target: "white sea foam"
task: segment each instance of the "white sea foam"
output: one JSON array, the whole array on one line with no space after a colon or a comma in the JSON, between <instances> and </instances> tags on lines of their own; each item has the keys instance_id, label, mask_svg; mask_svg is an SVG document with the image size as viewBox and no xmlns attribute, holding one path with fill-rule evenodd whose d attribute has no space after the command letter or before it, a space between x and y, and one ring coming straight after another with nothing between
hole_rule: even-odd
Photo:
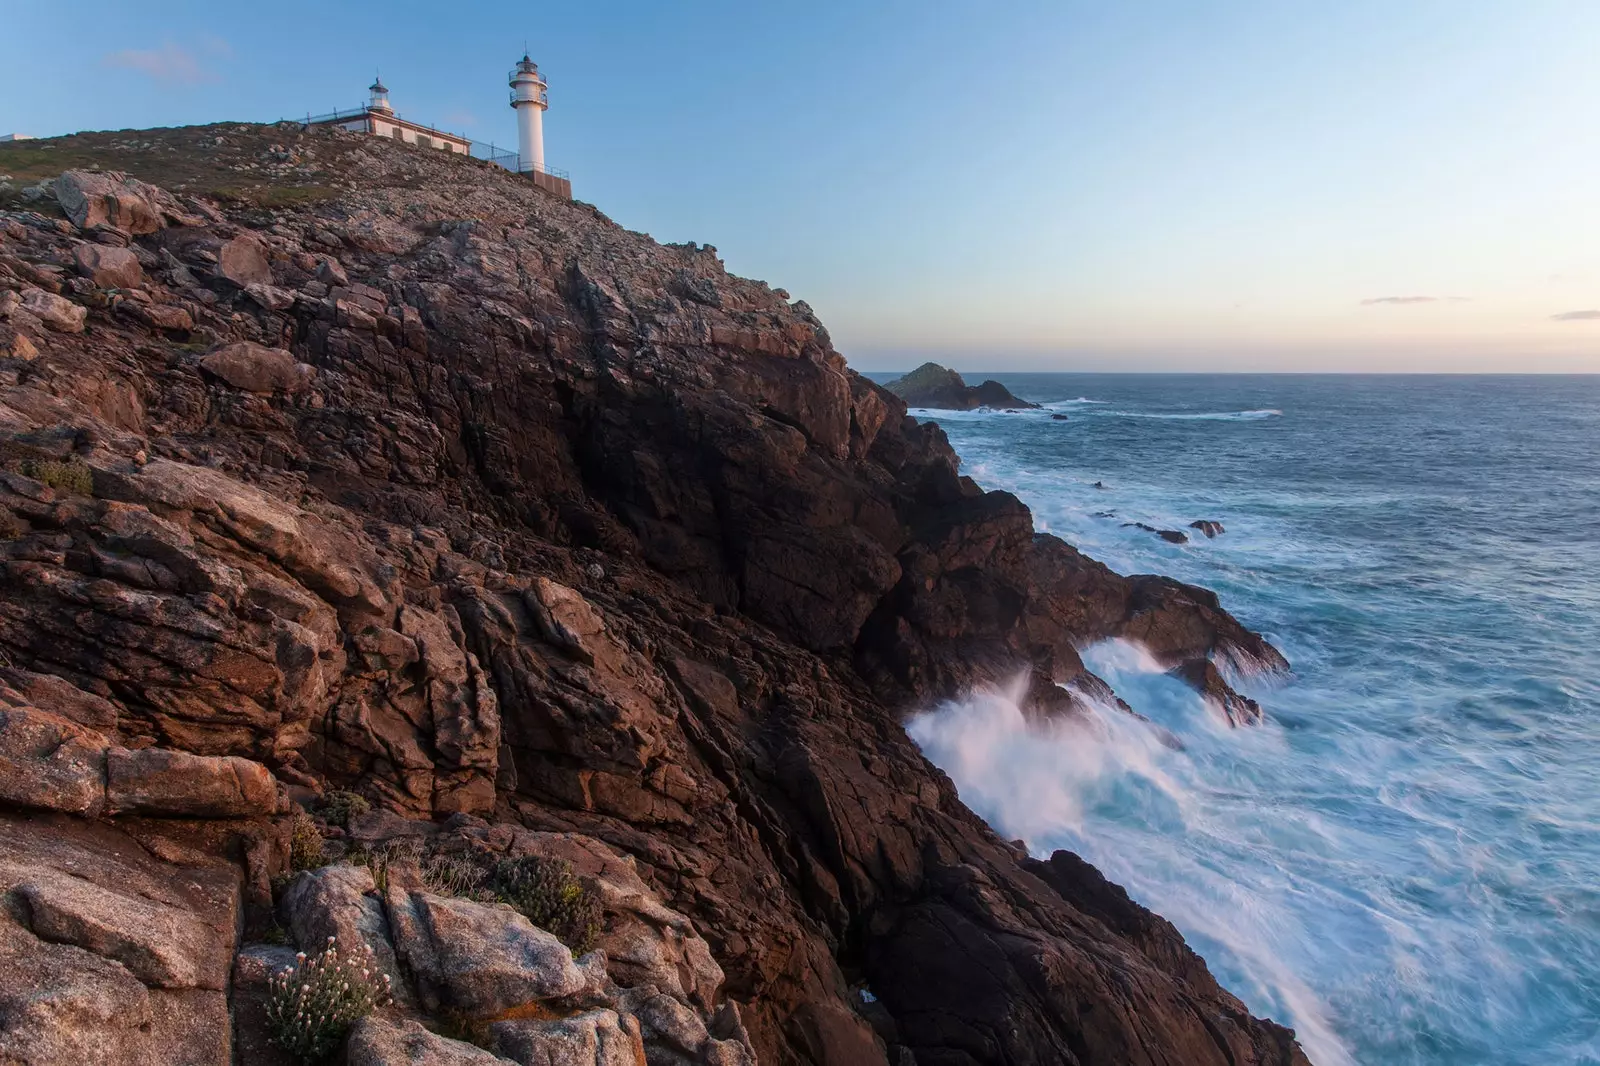
<instances>
[{"instance_id":1,"label":"white sea foam","mask_svg":"<svg viewBox=\"0 0 1600 1066\"><path fill-rule=\"evenodd\" d=\"M1169 677L1142 646L1115 640L1087 650L1086 659L1153 721L1147 722L1116 708L1093 704L1084 718L1029 719L1018 705L1019 691L978 691L913 718L906 728L928 757L951 776L964 800L1004 836L1023 839L1033 853L1042 857L1063 846L1083 855L1152 909L1175 922L1228 985L1272 1006L1276 1019L1293 1027L1318 1066L1350 1066L1354 1060L1337 1034L1329 1006L1299 977L1293 959L1309 933L1273 893L1296 891L1276 876L1247 881L1208 861L1211 840L1239 833L1238 791L1209 777L1214 750L1240 735L1221 724L1192 689ZM1282 736L1267 728L1252 738L1253 758L1282 757ZM1174 750L1163 738L1168 728L1182 735L1186 750Z\"/></svg>"},{"instance_id":2,"label":"white sea foam","mask_svg":"<svg viewBox=\"0 0 1600 1066\"><path fill-rule=\"evenodd\" d=\"M1218 412L1170 412L1124 411L1106 412L1123 417L1179 421L1258 421L1282 416L1282 411L1277 409L1254 409L1240 411Z\"/></svg>"}]
</instances>

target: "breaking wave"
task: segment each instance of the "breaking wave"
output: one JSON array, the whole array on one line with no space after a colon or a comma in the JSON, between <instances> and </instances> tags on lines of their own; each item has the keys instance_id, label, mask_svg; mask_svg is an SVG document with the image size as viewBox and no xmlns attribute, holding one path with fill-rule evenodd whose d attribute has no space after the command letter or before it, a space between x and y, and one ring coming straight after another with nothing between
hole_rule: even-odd
<instances>
[{"instance_id":1,"label":"breaking wave","mask_svg":"<svg viewBox=\"0 0 1600 1066\"><path fill-rule=\"evenodd\" d=\"M1062 847L1082 855L1145 904L1177 925L1227 987L1271 1004L1274 1018L1295 1027L1312 1060L1322 1066L1351 1066L1354 1061L1334 1030L1328 1006L1298 977L1291 959L1307 932L1293 913L1271 895L1283 886L1275 877L1246 882L1210 860L1220 836L1237 834L1242 820L1254 825L1247 796L1218 781L1212 764L1234 736L1197 694L1165 673L1140 646L1116 640L1089 650L1085 655L1150 722L1095 702L1083 717L1032 719L1019 708L1020 683L1011 691L978 691L909 720L907 730L924 754L951 777L965 802L1006 838L1019 838L1040 858ZM1259 731L1253 757L1259 758L1282 746L1270 729ZM1169 743L1173 732L1183 739L1183 751Z\"/></svg>"},{"instance_id":2,"label":"breaking wave","mask_svg":"<svg viewBox=\"0 0 1600 1066\"><path fill-rule=\"evenodd\" d=\"M1245 411L1187 413L1169 412L1119 411L1107 413L1122 417L1182 421L1258 421L1282 416L1282 411L1277 409L1254 409Z\"/></svg>"}]
</instances>

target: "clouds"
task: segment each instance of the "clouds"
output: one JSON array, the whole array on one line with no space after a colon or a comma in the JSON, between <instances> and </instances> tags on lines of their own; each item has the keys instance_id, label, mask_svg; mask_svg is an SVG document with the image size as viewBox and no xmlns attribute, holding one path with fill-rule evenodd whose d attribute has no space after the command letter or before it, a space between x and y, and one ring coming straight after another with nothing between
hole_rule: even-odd
<instances>
[{"instance_id":1,"label":"clouds","mask_svg":"<svg viewBox=\"0 0 1600 1066\"><path fill-rule=\"evenodd\" d=\"M1439 303L1457 303L1470 302L1470 298L1460 297L1440 297L1419 295L1409 296L1387 296L1364 299L1360 302L1362 306L1382 305L1409 305Z\"/></svg>"},{"instance_id":2,"label":"clouds","mask_svg":"<svg viewBox=\"0 0 1600 1066\"><path fill-rule=\"evenodd\" d=\"M1550 316L1552 320L1561 322L1576 321L1600 320L1600 310L1589 309L1564 312Z\"/></svg>"},{"instance_id":3,"label":"clouds","mask_svg":"<svg viewBox=\"0 0 1600 1066\"><path fill-rule=\"evenodd\" d=\"M206 58L226 58L232 55L232 48L220 37L204 37L197 48L189 48L168 40L157 48L121 50L107 54L103 61L107 67L135 71L164 86L193 86L221 81L220 75L206 65Z\"/></svg>"}]
</instances>

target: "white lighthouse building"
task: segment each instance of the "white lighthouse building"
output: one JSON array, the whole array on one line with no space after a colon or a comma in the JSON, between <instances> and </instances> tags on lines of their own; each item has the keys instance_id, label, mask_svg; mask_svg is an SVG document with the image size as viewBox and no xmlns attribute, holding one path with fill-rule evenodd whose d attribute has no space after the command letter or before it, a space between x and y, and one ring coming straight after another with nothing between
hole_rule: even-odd
<instances>
[{"instance_id":1,"label":"white lighthouse building","mask_svg":"<svg viewBox=\"0 0 1600 1066\"><path fill-rule=\"evenodd\" d=\"M510 74L509 83L512 91L510 105L516 111L519 137L519 170L544 171L543 125L543 114L548 108L548 88L546 80L526 53Z\"/></svg>"},{"instance_id":2,"label":"white lighthouse building","mask_svg":"<svg viewBox=\"0 0 1600 1066\"><path fill-rule=\"evenodd\" d=\"M516 113L518 128L518 147L517 170L526 174L542 187L569 198L571 194L571 183L564 173L550 170L545 163L543 136L543 116L548 107L548 83L529 56L525 54L509 74L510 105Z\"/></svg>"}]
</instances>

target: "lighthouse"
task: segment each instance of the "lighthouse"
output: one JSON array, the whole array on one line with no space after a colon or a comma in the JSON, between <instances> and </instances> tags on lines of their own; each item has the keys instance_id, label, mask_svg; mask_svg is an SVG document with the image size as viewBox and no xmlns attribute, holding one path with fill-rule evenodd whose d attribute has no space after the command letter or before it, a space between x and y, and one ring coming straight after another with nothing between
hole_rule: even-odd
<instances>
[{"instance_id":1,"label":"lighthouse","mask_svg":"<svg viewBox=\"0 0 1600 1066\"><path fill-rule=\"evenodd\" d=\"M543 112L548 108L547 82L526 53L510 74L509 83L512 91L510 105L516 111L519 136L518 170L541 174L545 172L542 123Z\"/></svg>"}]
</instances>

